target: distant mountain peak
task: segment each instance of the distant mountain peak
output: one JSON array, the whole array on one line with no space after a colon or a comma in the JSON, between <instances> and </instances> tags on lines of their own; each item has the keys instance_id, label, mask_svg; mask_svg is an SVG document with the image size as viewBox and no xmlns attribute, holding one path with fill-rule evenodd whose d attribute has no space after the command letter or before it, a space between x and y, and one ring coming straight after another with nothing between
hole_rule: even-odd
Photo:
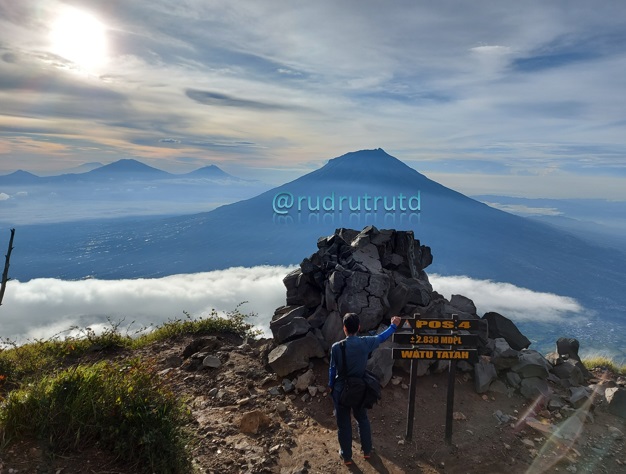
<instances>
[{"instance_id":1,"label":"distant mountain peak","mask_svg":"<svg viewBox=\"0 0 626 474\"><path fill-rule=\"evenodd\" d=\"M17 178L38 178L38 176L30 172L19 169L5 176L11 176Z\"/></svg>"},{"instance_id":2,"label":"distant mountain peak","mask_svg":"<svg viewBox=\"0 0 626 474\"><path fill-rule=\"evenodd\" d=\"M137 174L169 174L164 171L152 167L134 159L122 159L95 169L87 173L91 175L116 173Z\"/></svg>"},{"instance_id":3,"label":"distant mountain peak","mask_svg":"<svg viewBox=\"0 0 626 474\"><path fill-rule=\"evenodd\" d=\"M218 178L234 178L233 176L225 172L220 168L213 164L211 165L205 166L187 174L189 176L207 177Z\"/></svg>"}]
</instances>

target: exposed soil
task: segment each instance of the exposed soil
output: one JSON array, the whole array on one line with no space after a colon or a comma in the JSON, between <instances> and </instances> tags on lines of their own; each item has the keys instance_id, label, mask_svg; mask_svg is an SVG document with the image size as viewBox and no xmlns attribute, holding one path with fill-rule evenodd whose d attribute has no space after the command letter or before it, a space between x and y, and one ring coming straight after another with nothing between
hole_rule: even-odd
<instances>
[{"instance_id":1,"label":"exposed soil","mask_svg":"<svg viewBox=\"0 0 626 474\"><path fill-rule=\"evenodd\" d=\"M530 404L520 396L496 393L476 394L470 375L456 373L452 445L444 442L447 383L447 372L417 378L413 440L406 439L409 376L400 370L394 373L394 382L383 389L383 403L370 411L375 451L369 460L362 459L355 425L354 434L354 464L348 468L340 462L331 399L321 391L312 396L307 392L283 393L280 379L266 369L262 358L269 348L261 343L242 345L236 338L221 336L214 353L222 362L221 367L195 370L189 358L180 367L168 368L166 363L176 365L169 356L180 356L192 339L188 337L167 344L159 343L140 351L119 353L108 357L118 359L136 355L152 361L162 377L188 402L192 415L189 427L193 435L192 451L195 472L210 473L410 473L563 473L626 473L626 452L623 435L626 431L624 420L610 415L598 396L593 408L559 414L545 410L541 403ZM41 440L9 444L0 451L0 473L109 474L131 474L142 470L121 465L110 455L97 449L57 456L52 455ZM559 436L549 433L550 425L567 424L568 415L585 419L577 436ZM327 382L327 361L317 360L312 365L316 386L324 387ZM257 434L243 432L240 423L243 413L257 412L248 416L260 423ZM616 379L615 375L598 370L593 373L599 379ZM498 411L512 418L503 423L493 414ZM527 424L529 415L541 422Z\"/></svg>"}]
</instances>

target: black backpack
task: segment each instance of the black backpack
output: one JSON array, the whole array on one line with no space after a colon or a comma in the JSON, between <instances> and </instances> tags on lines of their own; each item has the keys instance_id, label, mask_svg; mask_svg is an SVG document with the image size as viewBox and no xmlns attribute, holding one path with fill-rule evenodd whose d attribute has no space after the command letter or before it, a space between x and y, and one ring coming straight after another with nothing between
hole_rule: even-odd
<instances>
[{"instance_id":1,"label":"black backpack","mask_svg":"<svg viewBox=\"0 0 626 474\"><path fill-rule=\"evenodd\" d=\"M343 368L342 373L345 383L339 398L340 404L347 407L356 408L363 407L369 409L381 399L381 387L378 378L371 372L366 370L363 377L347 377L347 360L344 340L340 344L343 357Z\"/></svg>"}]
</instances>

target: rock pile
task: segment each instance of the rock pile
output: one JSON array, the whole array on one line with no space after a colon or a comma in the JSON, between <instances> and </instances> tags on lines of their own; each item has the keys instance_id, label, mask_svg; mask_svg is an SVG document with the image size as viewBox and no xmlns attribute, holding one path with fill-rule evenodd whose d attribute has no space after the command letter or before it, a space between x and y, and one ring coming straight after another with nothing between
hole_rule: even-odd
<instances>
[{"instance_id":1,"label":"rock pile","mask_svg":"<svg viewBox=\"0 0 626 474\"><path fill-rule=\"evenodd\" d=\"M302 261L300 268L287 275L283 280L287 290L286 306L277 309L270 324L275 341L280 344L270 355L269 365L280 375L286 375L295 370L306 367L310 357L323 357L331 344L343 338L342 317L347 312L357 313L360 318L362 331L376 330L380 324L396 314L410 315L430 304L433 292L424 269L433 261L430 248L419 244L411 231L379 230L370 225L361 232L350 229L338 229L333 235L319 239L317 252Z\"/></svg>"}]
</instances>

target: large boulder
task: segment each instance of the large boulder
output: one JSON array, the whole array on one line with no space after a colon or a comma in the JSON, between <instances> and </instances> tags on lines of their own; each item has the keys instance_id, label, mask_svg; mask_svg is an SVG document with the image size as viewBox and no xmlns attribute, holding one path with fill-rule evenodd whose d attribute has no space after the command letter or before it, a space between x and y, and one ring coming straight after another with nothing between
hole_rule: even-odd
<instances>
[{"instance_id":1,"label":"large boulder","mask_svg":"<svg viewBox=\"0 0 626 474\"><path fill-rule=\"evenodd\" d=\"M293 307L282 307L277 309L270 323L270 329L276 339L279 329L284 326L287 325L297 318L303 318L307 315L308 309L304 306L297 306Z\"/></svg>"},{"instance_id":2,"label":"large boulder","mask_svg":"<svg viewBox=\"0 0 626 474\"><path fill-rule=\"evenodd\" d=\"M308 367L309 359L314 357L321 358L325 356L325 351L322 345L315 335L310 332L305 335L307 336L280 345L271 351L268 356L268 362L271 368L280 376L285 376L297 370Z\"/></svg>"},{"instance_id":3,"label":"large boulder","mask_svg":"<svg viewBox=\"0 0 626 474\"><path fill-rule=\"evenodd\" d=\"M566 358L570 358L575 360L580 361L578 353L580 345L578 340L574 338L569 338L561 337L556 341L557 352L561 357Z\"/></svg>"},{"instance_id":4,"label":"large boulder","mask_svg":"<svg viewBox=\"0 0 626 474\"><path fill-rule=\"evenodd\" d=\"M564 385L575 386L579 386L583 384L585 380L583 373L578 366L579 362L574 359L568 359L556 365L552 368L552 372L560 379L568 383Z\"/></svg>"},{"instance_id":5,"label":"large boulder","mask_svg":"<svg viewBox=\"0 0 626 474\"><path fill-rule=\"evenodd\" d=\"M626 389L618 387L612 387L606 389L605 393L605 397L608 403L608 411L611 413L624 419L626 419Z\"/></svg>"},{"instance_id":6,"label":"large boulder","mask_svg":"<svg viewBox=\"0 0 626 474\"><path fill-rule=\"evenodd\" d=\"M538 377L543 379L547 378L552 367L550 363L543 357L543 355L536 351L529 350L527 351L522 351L520 354L518 363L512 367L512 370L517 373L523 378Z\"/></svg>"},{"instance_id":7,"label":"large boulder","mask_svg":"<svg viewBox=\"0 0 626 474\"><path fill-rule=\"evenodd\" d=\"M530 340L523 335L511 320L500 314L495 312L487 312L483 317L488 323L489 338L495 339L500 338L504 338L513 350L520 350L528 348L531 344Z\"/></svg>"},{"instance_id":8,"label":"large boulder","mask_svg":"<svg viewBox=\"0 0 626 474\"><path fill-rule=\"evenodd\" d=\"M482 359L474 366L474 371L475 389L477 393L484 393L488 391L490 386L493 381L497 379L497 372L495 367L492 363Z\"/></svg>"},{"instance_id":9,"label":"large boulder","mask_svg":"<svg viewBox=\"0 0 626 474\"><path fill-rule=\"evenodd\" d=\"M538 377L532 377L528 378L521 379L520 389L520 393L525 397L530 400L534 400L540 397L548 399L551 395L551 391L545 379Z\"/></svg>"},{"instance_id":10,"label":"large boulder","mask_svg":"<svg viewBox=\"0 0 626 474\"><path fill-rule=\"evenodd\" d=\"M277 342L281 343L289 341L306 334L311 328L311 326L308 321L304 318L300 317L296 317L291 321L289 323L279 327L275 338Z\"/></svg>"}]
</instances>

